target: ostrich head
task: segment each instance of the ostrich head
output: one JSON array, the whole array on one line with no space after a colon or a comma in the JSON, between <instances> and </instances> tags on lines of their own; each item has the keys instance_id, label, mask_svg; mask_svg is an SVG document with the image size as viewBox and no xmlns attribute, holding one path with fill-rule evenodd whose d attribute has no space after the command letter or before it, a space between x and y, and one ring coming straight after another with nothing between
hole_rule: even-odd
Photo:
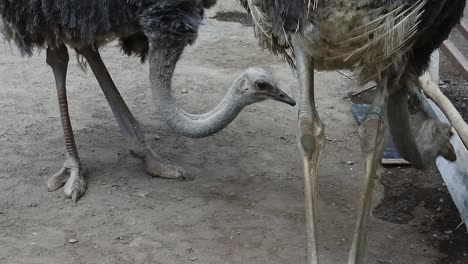
<instances>
[{"instance_id":1,"label":"ostrich head","mask_svg":"<svg viewBox=\"0 0 468 264\"><path fill-rule=\"evenodd\" d=\"M249 67L240 77L237 81L238 85L233 85L235 99L239 102L248 105L256 103L265 100L270 99L288 104L292 106L296 104L295 100L290 97L278 87L276 83L273 78L272 73L265 69L260 67Z\"/></svg>"}]
</instances>

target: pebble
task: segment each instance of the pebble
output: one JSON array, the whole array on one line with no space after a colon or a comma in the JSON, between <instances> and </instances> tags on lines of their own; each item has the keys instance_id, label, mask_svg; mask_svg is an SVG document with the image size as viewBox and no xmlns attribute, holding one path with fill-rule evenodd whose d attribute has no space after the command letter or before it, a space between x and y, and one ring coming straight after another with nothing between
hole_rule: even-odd
<instances>
[{"instance_id":1,"label":"pebble","mask_svg":"<svg viewBox=\"0 0 468 264\"><path fill-rule=\"evenodd\" d=\"M68 242L72 244L76 243L79 241L73 238L71 240L70 238Z\"/></svg>"},{"instance_id":2,"label":"pebble","mask_svg":"<svg viewBox=\"0 0 468 264\"><path fill-rule=\"evenodd\" d=\"M38 207L38 203L34 202L33 202L29 204L28 203L27 207Z\"/></svg>"},{"instance_id":3,"label":"pebble","mask_svg":"<svg viewBox=\"0 0 468 264\"><path fill-rule=\"evenodd\" d=\"M445 236L446 235L450 235L453 234L453 231L451 230L448 230L444 231Z\"/></svg>"},{"instance_id":4,"label":"pebble","mask_svg":"<svg viewBox=\"0 0 468 264\"><path fill-rule=\"evenodd\" d=\"M189 260L194 261L198 260L197 259L196 257L193 257Z\"/></svg>"},{"instance_id":5,"label":"pebble","mask_svg":"<svg viewBox=\"0 0 468 264\"><path fill-rule=\"evenodd\" d=\"M187 94L188 92L188 90L186 89L182 89L181 92L181 94Z\"/></svg>"},{"instance_id":6,"label":"pebble","mask_svg":"<svg viewBox=\"0 0 468 264\"><path fill-rule=\"evenodd\" d=\"M352 161L347 161L346 163L349 165L354 165L354 162Z\"/></svg>"}]
</instances>

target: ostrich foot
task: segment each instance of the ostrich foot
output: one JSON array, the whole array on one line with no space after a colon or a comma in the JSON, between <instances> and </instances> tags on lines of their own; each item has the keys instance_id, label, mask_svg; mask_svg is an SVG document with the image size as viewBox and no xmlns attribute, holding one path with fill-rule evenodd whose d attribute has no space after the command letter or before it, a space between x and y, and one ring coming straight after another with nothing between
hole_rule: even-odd
<instances>
[{"instance_id":1,"label":"ostrich foot","mask_svg":"<svg viewBox=\"0 0 468 264\"><path fill-rule=\"evenodd\" d=\"M456 161L457 158L454 150L452 144L451 146L450 140L453 135L450 125L437 121L433 120L429 120L424 122L420 129L417 139L418 139L419 147L424 156L431 158L430 163L434 159L439 155L450 161Z\"/></svg>"},{"instance_id":2,"label":"ostrich foot","mask_svg":"<svg viewBox=\"0 0 468 264\"><path fill-rule=\"evenodd\" d=\"M144 155L140 155L133 151L129 151L133 156L141 159L144 163L146 172L153 177L159 177L167 179L191 180L191 178L186 177L184 171L180 167L170 164L166 161L159 157L155 152L148 148Z\"/></svg>"},{"instance_id":3,"label":"ostrich foot","mask_svg":"<svg viewBox=\"0 0 468 264\"><path fill-rule=\"evenodd\" d=\"M59 189L65 185L64 190L65 196L72 199L73 203L74 203L85 193L86 189L86 182L83 175L83 170L73 158L68 158L61 170L50 178L47 183L49 193Z\"/></svg>"}]
</instances>

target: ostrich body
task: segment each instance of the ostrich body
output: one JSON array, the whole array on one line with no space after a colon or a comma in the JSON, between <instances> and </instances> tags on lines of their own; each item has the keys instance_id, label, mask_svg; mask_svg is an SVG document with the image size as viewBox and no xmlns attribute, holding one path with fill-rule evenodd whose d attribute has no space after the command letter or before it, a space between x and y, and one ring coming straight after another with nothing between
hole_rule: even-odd
<instances>
[{"instance_id":1,"label":"ostrich body","mask_svg":"<svg viewBox=\"0 0 468 264\"><path fill-rule=\"evenodd\" d=\"M316 226L317 174L322 151L325 143L324 127L319 117L314 100L314 70L353 70L362 84L372 81L377 82L377 89L373 104L359 130L365 167L364 185L357 223L348 260L348 264L365 263L365 253L368 217L370 211L374 181L379 161L383 152L385 127L388 123L393 139L401 155L419 169L424 169L432 165L439 155L453 162L457 158L450 143L451 127L438 121L428 120L423 123L416 137L411 133L407 100L409 89L419 89L418 78L427 68L430 62L430 55L439 47L462 17L466 0L240 0L244 7L249 11L255 24L255 31L261 46L286 57L290 64L296 68L299 81L298 120L298 141L303 156L305 176L305 194L308 235L308 263L319 264Z\"/></svg>"},{"instance_id":2,"label":"ostrich body","mask_svg":"<svg viewBox=\"0 0 468 264\"><path fill-rule=\"evenodd\" d=\"M34 49L47 49L47 63L52 69L55 78L66 147L66 159L62 169L50 178L47 184L50 191L54 191L64 186L65 195L75 201L85 193L86 186L69 116L66 91L66 77L69 58L67 45L85 58L98 81L110 106L122 133L130 147L130 152L143 161L147 172L153 176L168 178L184 178L184 173L180 168L169 164L158 156L147 144L141 128L121 97L98 52L98 48L117 39L125 54L139 56L143 62L149 58L151 89L164 120L180 134L191 137L206 137L220 131L230 123L245 106L268 99L272 99L292 105L296 102L277 87L270 72L262 68L254 67L248 69L236 80L223 99L213 110L201 115L190 114L182 110L176 105L171 92L171 80L177 63L185 47L195 41L205 8L212 6L216 0L114 0L110 1L96 0L0 0L0 29L7 40L14 42L23 54L32 55Z\"/></svg>"}]
</instances>

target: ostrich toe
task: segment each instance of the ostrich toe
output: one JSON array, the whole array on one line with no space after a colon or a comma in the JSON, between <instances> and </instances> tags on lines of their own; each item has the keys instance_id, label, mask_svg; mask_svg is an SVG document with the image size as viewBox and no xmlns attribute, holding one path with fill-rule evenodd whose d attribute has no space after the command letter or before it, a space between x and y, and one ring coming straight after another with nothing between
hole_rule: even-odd
<instances>
[{"instance_id":1,"label":"ostrich toe","mask_svg":"<svg viewBox=\"0 0 468 264\"><path fill-rule=\"evenodd\" d=\"M80 164L72 158L68 158L61 170L55 174L49 179L47 183L48 191L52 192L57 190L64 186L64 193L67 198L71 198L74 203L85 193L86 187L86 182L83 175L83 168L76 164Z\"/></svg>"},{"instance_id":2,"label":"ostrich toe","mask_svg":"<svg viewBox=\"0 0 468 264\"><path fill-rule=\"evenodd\" d=\"M145 169L147 173L154 177L159 177L169 179L175 179L186 180L188 179L183 171L180 167L170 164L162 159L156 154L152 151L149 151L144 158Z\"/></svg>"}]
</instances>

